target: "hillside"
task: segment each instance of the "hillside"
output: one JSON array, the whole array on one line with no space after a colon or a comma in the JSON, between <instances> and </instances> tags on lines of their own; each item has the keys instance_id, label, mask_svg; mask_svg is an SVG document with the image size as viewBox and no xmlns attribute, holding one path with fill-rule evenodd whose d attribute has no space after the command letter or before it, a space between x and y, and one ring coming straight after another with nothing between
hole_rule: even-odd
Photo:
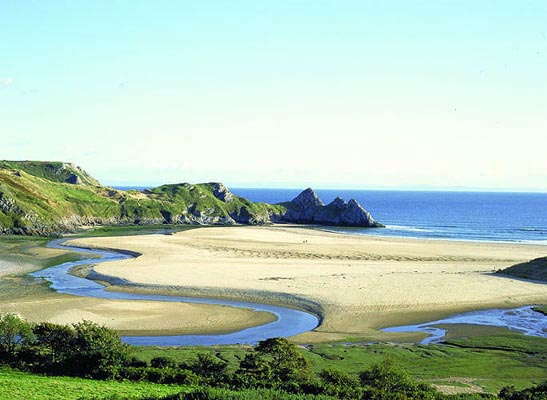
<instances>
[{"instance_id":1,"label":"hillside","mask_svg":"<svg viewBox=\"0 0 547 400\"><path fill-rule=\"evenodd\" d=\"M58 162L12 161L1 161L0 166L0 233L49 235L60 232L72 231L83 225L156 224L170 223L199 224L257 224L269 222L271 215L283 213L283 207L251 202L246 199L233 195L220 183L164 185L154 189L143 191L122 191L103 186L79 167L72 164Z\"/></svg>"},{"instance_id":2,"label":"hillside","mask_svg":"<svg viewBox=\"0 0 547 400\"><path fill-rule=\"evenodd\" d=\"M208 183L194 184L186 183L165 185L144 191L123 191L104 186L76 165L62 162L26 161L0 161L0 234L18 234L47 236L74 231L83 226L96 225L165 224L199 224L203 225L220 224L245 224L254 225L281 222L329 224L329 219L322 218L302 220L295 210L305 211L300 201L303 194L316 196L310 188L291 202L275 205L253 202L233 194L221 183ZM379 226L366 211L352 200L350 214L347 207L330 210L332 225ZM286 213L289 207L292 213ZM343 212L345 218L339 218ZM348 220L348 215L355 220Z\"/></svg>"},{"instance_id":3,"label":"hillside","mask_svg":"<svg viewBox=\"0 0 547 400\"><path fill-rule=\"evenodd\" d=\"M497 271L497 273L516 277L525 279L529 279L534 280L543 281L547 282L547 257L540 257L527 262L522 263L514 265L505 269Z\"/></svg>"}]
</instances>

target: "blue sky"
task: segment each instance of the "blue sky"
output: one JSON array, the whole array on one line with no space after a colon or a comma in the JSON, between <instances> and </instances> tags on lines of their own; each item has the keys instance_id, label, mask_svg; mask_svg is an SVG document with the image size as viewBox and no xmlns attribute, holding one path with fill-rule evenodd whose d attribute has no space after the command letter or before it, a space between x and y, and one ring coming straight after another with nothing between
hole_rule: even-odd
<instances>
[{"instance_id":1,"label":"blue sky","mask_svg":"<svg viewBox=\"0 0 547 400\"><path fill-rule=\"evenodd\" d=\"M532 1L320 1L220 1L42 1L0 0L0 158L74 161L107 184L143 185L176 182L222 181L233 187L321 187L325 188L434 187L547 190L547 1Z\"/></svg>"}]
</instances>

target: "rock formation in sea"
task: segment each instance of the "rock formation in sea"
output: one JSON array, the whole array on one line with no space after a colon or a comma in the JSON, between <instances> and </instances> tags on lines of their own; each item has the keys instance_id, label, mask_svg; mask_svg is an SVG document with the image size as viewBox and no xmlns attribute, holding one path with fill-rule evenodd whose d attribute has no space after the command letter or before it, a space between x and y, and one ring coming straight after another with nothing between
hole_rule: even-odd
<instances>
[{"instance_id":1,"label":"rock formation in sea","mask_svg":"<svg viewBox=\"0 0 547 400\"><path fill-rule=\"evenodd\" d=\"M309 224L356 227L381 227L385 226L376 221L367 210L365 210L354 198L347 202L339 196L326 206L315 192L310 187L302 192L290 202L280 203L286 208L286 212L280 216L280 221L301 224Z\"/></svg>"}]
</instances>

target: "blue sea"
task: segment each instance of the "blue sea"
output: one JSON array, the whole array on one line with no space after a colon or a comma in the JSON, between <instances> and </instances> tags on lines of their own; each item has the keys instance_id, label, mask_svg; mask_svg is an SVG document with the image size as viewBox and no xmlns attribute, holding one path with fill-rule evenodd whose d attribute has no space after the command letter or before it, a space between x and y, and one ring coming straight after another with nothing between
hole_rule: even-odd
<instances>
[{"instance_id":1,"label":"blue sea","mask_svg":"<svg viewBox=\"0 0 547 400\"><path fill-rule=\"evenodd\" d=\"M326 205L338 195L347 200L354 198L378 221L387 226L382 229L350 228L332 228L332 230L354 234L439 239L512 242L528 242L547 245L547 193L508 193L472 192L400 191L315 190ZM274 203L290 200L299 194L300 190L284 189L236 189L231 190L236 194L254 201Z\"/></svg>"},{"instance_id":2,"label":"blue sea","mask_svg":"<svg viewBox=\"0 0 547 400\"><path fill-rule=\"evenodd\" d=\"M352 234L437 239L533 243L547 245L547 193L442 192L434 191L389 191L373 190L369 191L347 190L316 190L317 194L327 204L338 195L347 200L354 198L380 222L387 226L382 229L350 228L337 227L328 229ZM276 203L290 200L297 196L301 190L293 189L263 189L231 188L233 193L253 201Z\"/></svg>"}]
</instances>

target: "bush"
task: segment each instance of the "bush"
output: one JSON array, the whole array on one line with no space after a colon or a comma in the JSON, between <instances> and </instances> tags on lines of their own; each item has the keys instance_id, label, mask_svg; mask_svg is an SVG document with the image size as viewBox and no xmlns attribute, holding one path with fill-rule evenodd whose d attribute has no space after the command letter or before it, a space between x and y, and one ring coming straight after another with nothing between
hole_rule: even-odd
<instances>
[{"instance_id":1,"label":"bush","mask_svg":"<svg viewBox=\"0 0 547 400\"><path fill-rule=\"evenodd\" d=\"M226 361L220 359L208 353L198 353L196 359L188 365L192 371L197 375L204 378L209 384L216 385L226 382L228 377L227 370L228 365Z\"/></svg>"},{"instance_id":2,"label":"bush","mask_svg":"<svg viewBox=\"0 0 547 400\"><path fill-rule=\"evenodd\" d=\"M241 361L239 370L237 372L239 382L251 386L274 387L284 387L305 382L309 376L310 370L309 362L299 353L295 345L283 338L274 338L262 341Z\"/></svg>"},{"instance_id":3,"label":"bush","mask_svg":"<svg viewBox=\"0 0 547 400\"><path fill-rule=\"evenodd\" d=\"M418 383L410 379L406 373L395 367L391 361L385 360L384 362L375 365L368 370L364 371L359 374L360 381L363 388L364 398L372 400L395 400L414 399L433 400L439 398L439 393L432 387L424 383Z\"/></svg>"},{"instance_id":4,"label":"bush","mask_svg":"<svg viewBox=\"0 0 547 400\"><path fill-rule=\"evenodd\" d=\"M172 358L163 356L159 356L154 358L150 361L150 363L151 367L158 368L176 368L177 364Z\"/></svg>"},{"instance_id":5,"label":"bush","mask_svg":"<svg viewBox=\"0 0 547 400\"><path fill-rule=\"evenodd\" d=\"M499 398L503 400L547 400L547 381L543 382L543 383L533 387L521 390L521 391L516 390L514 386L505 387L501 390L499 394Z\"/></svg>"}]
</instances>

